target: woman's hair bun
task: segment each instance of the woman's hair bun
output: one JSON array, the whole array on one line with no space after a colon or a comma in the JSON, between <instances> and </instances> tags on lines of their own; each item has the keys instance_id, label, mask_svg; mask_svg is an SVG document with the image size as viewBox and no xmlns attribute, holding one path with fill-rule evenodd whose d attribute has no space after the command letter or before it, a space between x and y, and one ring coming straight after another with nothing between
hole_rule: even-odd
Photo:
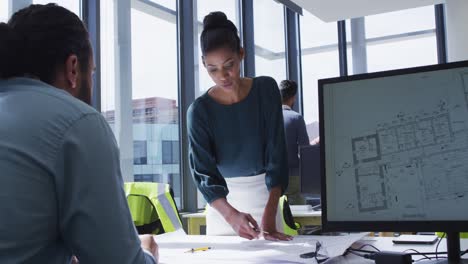
<instances>
[{"instance_id":1,"label":"woman's hair bun","mask_svg":"<svg viewBox=\"0 0 468 264\"><path fill-rule=\"evenodd\" d=\"M204 31L215 29L225 28L230 30L236 33L237 35L237 29L234 24L230 21L224 13L219 11L215 11L217 12L212 12L205 16L203 21Z\"/></svg>"},{"instance_id":2,"label":"woman's hair bun","mask_svg":"<svg viewBox=\"0 0 468 264\"><path fill-rule=\"evenodd\" d=\"M235 52L240 52L240 40L236 26L231 22L223 12L218 11L216 12L212 12L205 16L203 22L204 28L201 34L200 39L201 49L203 56L209 52L223 47L227 47Z\"/></svg>"}]
</instances>

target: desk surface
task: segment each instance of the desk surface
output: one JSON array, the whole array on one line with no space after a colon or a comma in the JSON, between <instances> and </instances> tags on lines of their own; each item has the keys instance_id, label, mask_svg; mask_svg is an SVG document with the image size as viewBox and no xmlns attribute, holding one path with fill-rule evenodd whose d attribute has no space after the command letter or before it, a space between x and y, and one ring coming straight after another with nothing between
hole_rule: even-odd
<instances>
[{"instance_id":1,"label":"desk surface","mask_svg":"<svg viewBox=\"0 0 468 264\"><path fill-rule=\"evenodd\" d=\"M161 264L180 263L201 263L205 264L214 263L274 263L278 264L283 263L295 264L308 263L315 263L314 259L303 259L299 257L300 254L314 250L314 244L317 238L331 252L339 252L336 249L346 244L339 239L327 237L307 236L297 236L293 241L283 242L274 242L262 240L248 240L233 236L196 236L172 234L167 234L156 236L155 239L159 246ZM435 251L435 245L394 245L389 237L364 237L353 244L354 249L364 244L370 244L375 246L381 250L402 252L410 248L415 249L421 252L431 252ZM351 254L344 256L340 256L330 259L327 263L338 264L345 263L349 264L372 263L374 262ZM206 251L201 251L193 253L184 253L191 248L204 247L213 247ZM468 249L468 239L461 239L461 249ZM446 244L443 240L439 247L439 252L446 251Z\"/></svg>"},{"instance_id":2,"label":"desk surface","mask_svg":"<svg viewBox=\"0 0 468 264\"><path fill-rule=\"evenodd\" d=\"M159 246L160 264L181 263L201 263L205 264L216 263L228 263L261 263L265 264L270 263L294 263L298 264L313 263L310 259L302 259L299 254L311 252L315 250L315 245L318 240L326 250L323 254L337 256L341 254L354 242L366 235L368 233L353 234L339 238L333 237L301 236L297 236L291 241L267 241L262 238L257 240L249 240L241 238L237 236L216 236L188 235L175 232L156 236L155 239ZM190 252L190 248L205 248L210 246L210 250L202 251Z\"/></svg>"}]
</instances>

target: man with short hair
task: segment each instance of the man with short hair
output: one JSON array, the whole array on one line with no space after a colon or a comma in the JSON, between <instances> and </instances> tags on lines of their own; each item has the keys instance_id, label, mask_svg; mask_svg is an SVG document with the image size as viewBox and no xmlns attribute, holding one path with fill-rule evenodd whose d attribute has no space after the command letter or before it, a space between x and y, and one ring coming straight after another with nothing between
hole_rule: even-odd
<instances>
[{"instance_id":1,"label":"man with short hair","mask_svg":"<svg viewBox=\"0 0 468 264\"><path fill-rule=\"evenodd\" d=\"M42 5L32 5L15 13L7 24L0 23L0 216L0 263L69 263L74 254L81 263L157 263L158 249L152 235L138 237L129 210L123 187L123 182L119 165L119 152L112 132L102 115L90 106L92 82L94 67L92 50L87 30L76 15L64 8L54 4ZM10 58L8 62L1 62L2 58Z\"/></svg>"},{"instance_id":2,"label":"man with short hair","mask_svg":"<svg viewBox=\"0 0 468 264\"><path fill-rule=\"evenodd\" d=\"M290 204L306 204L300 192L299 163L299 146L309 145L309 140L304 119L299 113L295 112L292 108L295 102L297 94L297 82L290 80L283 80L280 84L280 90L282 98L285 135L288 155L289 175L289 185L286 194Z\"/></svg>"}]
</instances>

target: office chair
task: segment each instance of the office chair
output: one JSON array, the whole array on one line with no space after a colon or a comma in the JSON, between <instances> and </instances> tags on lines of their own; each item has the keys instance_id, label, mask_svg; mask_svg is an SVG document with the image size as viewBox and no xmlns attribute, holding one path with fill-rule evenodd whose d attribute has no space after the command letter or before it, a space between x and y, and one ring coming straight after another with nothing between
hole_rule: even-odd
<instances>
[{"instance_id":1,"label":"office chair","mask_svg":"<svg viewBox=\"0 0 468 264\"><path fill-rule=\"evenodd\" d=\"M174 198L173 191L169 184L150 182L128 182L124 184L124 189L126 194L129 207L135 226L139 234L160 234L168 232L172 232L177 230L182 229L182 223Z\"/></svg>"}]
</instances>

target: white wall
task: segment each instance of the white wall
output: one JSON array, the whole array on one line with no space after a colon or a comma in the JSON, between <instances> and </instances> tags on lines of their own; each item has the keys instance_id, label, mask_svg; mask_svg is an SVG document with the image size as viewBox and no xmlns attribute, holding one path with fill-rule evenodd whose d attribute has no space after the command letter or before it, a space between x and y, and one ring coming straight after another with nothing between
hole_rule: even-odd
<instances>
[{"instance_id":1,"label":"white wall","mask_svg":"<svg viewBox=\"0 0 468 264\"><path fill-rule=\"evenodd\" d=\"M446 25L448 57L448 62L463 60L468 60L468 32L467 28L468 20L468 0L446 0Z\"/></svg>"}]
</instances>

